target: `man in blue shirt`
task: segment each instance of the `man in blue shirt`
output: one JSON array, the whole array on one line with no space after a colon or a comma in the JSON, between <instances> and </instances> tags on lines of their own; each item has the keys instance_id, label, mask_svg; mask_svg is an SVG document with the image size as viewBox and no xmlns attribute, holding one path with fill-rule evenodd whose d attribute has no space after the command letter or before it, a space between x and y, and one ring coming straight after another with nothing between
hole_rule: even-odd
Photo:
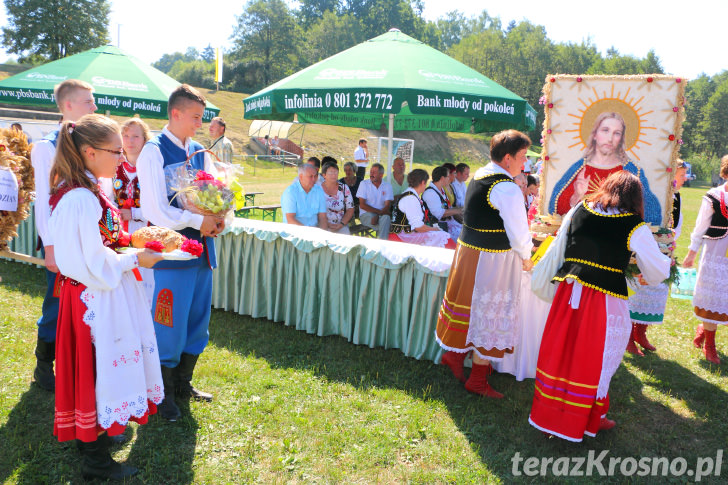
<instances>
[{"instance_id":1,"label":"man in blue shirt","mask_svg":"<svg viewBox=\"0 0 728 485\"><path fill-rule=\"evenodd\" d=\"M281 197L281 207L287 223L298 225L325 228L327 227L325 195L321 186L316 184L317 178L317 171L314 166L307 164L301 164L298 170L298 179L284 191Z\"/></svg>"}]
</instances>

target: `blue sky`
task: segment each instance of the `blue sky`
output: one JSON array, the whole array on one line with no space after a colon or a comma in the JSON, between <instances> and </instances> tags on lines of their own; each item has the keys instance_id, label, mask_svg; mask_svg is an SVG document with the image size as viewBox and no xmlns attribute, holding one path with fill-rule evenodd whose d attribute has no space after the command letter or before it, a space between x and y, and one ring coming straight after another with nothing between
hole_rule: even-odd
<instances>
[{"instance_id":1,"label":"blue sky","mask_svg":"<svg viewBox=\"0 0 728 485\"><path fill-rule=\"evenodd\" d=\"M728 35L725 23L728 16L728 0L712 0L647 2L643 0L612 0L608 2L553 0L521 0L516 2L471 0L425 0L425 18L433 20L452 10L459 10L469 16L477 15L485 8L491 16L499 16L505 26L511 21L527 19L546 28L549 37L556 42L580 42L589 37L603 54L612 45L621 53L643 57L650 49L654 49L667 73L693 78L703 72L711 75L728 69L728 56L724 51ZM243 2L239 0L218 0L209 4L210 8L192 13L182 8L185 2L166 0L112 0L112 11L109 29L114 45L119 39L121 48L147 62L154 62L165 53L185 50L190 46L201 49L208 45L229 47L236 16L243 12ZM4 6L0 2L0 22L5 23ZM0 51L0 61L8 57L4 51Z\"/></svg>"}]
</instances>

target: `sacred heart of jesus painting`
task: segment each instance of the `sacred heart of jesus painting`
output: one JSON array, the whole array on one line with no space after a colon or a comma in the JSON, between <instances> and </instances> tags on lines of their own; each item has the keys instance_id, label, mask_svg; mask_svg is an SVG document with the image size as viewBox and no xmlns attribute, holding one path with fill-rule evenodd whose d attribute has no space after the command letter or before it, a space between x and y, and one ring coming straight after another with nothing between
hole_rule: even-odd
<instances>
[{"instance_id":1,"label":"sacred heart of jesus painting","mask_svg":"<svg viewBox=\"0 0 728 485\"><path fill-rule=\"evenodd\" d=\"M619 170L628 170L641 180L644 192L645 221L655 226L667 226L670 222L672 206L672 184L680 148L686 79L663 75L618 76L595 76L554 75L546 77L542 101L545 111L542 160L543 164L538 215L542 218L557 220L581 200L593 193L608 175Z\"/></svg>"}]
</instances>

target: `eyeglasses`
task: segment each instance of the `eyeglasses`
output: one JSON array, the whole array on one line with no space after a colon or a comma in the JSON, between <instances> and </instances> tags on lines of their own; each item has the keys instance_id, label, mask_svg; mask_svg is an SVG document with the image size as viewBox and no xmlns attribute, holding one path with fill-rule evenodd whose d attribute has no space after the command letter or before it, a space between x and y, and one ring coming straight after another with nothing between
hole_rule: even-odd
<instances>
[{"instance_id":1,"label":"eyeglasses","mask_svg":"<svg viewBox=\"0 0 728 485\"><path fill-rule=\"evenodd\" d=\"M98 150L100 150L105 151L113 154L119 157L123 156L124 152L123 153L123 149L117 150L108 149L100 147L91 147Z\"/></svg>"}]
</instances>

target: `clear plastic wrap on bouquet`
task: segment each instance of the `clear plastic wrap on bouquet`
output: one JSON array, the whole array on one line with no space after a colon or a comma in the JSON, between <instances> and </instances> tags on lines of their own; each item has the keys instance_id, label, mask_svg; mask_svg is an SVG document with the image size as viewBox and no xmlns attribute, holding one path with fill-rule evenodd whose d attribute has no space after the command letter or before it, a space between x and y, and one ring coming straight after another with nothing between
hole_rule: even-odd
<instances>
[{"instance_id":1,"label":"clear plastic wrap on bouquet","mask_svg":"<svg viewBox=\"0 0 728 485\"><path fill-rule=\"evenodd\" d=\"M213 165L214 173L209 173L203 170L194 169L187 163L181 164L165 174L167 186L174 195L172 201L177 200L183 209L199 214L225 218L244 201L244 193L240 181L243 171L242 167L216 161L211 164Z\"/></svg>"}]
</instances>

